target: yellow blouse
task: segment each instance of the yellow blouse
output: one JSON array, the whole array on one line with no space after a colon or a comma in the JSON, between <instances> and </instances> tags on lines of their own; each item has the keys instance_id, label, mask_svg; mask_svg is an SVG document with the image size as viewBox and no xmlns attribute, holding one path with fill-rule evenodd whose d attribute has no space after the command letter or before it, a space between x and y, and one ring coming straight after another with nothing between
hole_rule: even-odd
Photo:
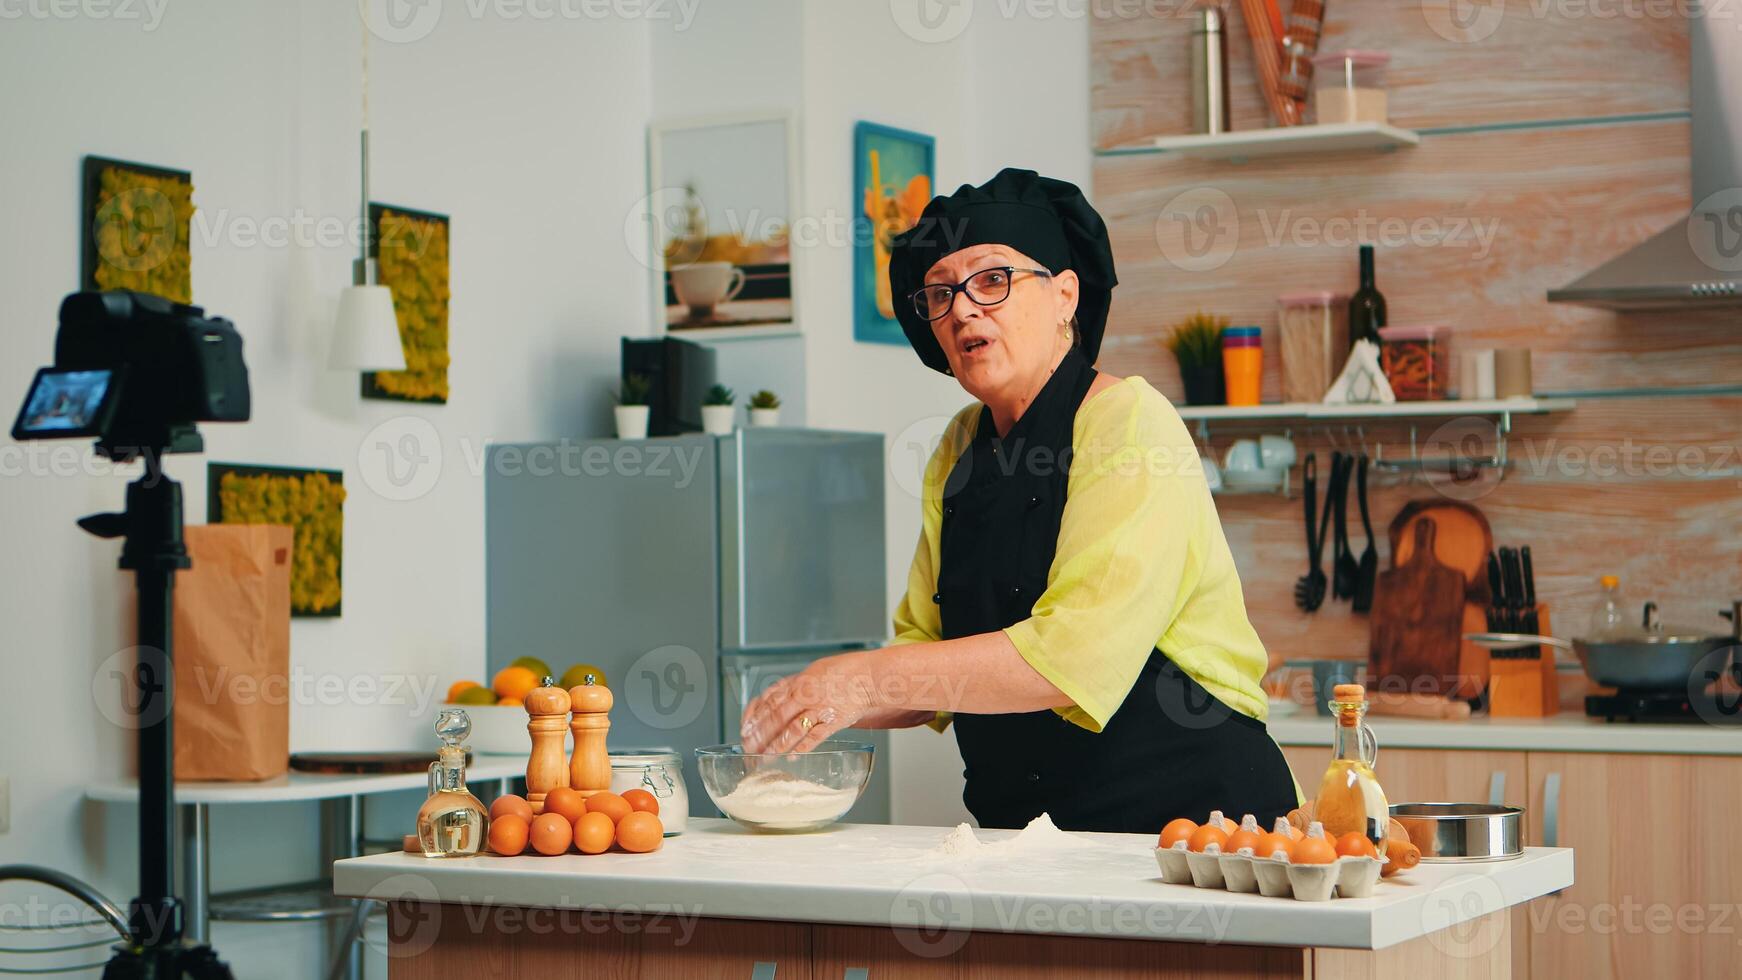
<instances>
[{"instance_id":1,"label":"yellow blouse","mask_svg":"<svg viewBox=\"0 0 1742 980\"><path fill-rule=\"evenodd\" d=\"M1056 711L1066 719L1098 733L1122 704L1154 647L1231 708L1258 720L1267 719L1267 701L1260 682L1267 668L1267 653L1247 617L1238 576L1190 434L1173 406L1141 377L1131 377L1089 398L1076 412L1073 429L1074 455L1056 550L1046 588L1029 617L1004 630L1024 660L1074 702ZM940 640L941 616L935 601L945 480L976 429L982 408L977 402L958 412L927 466L922 493L923 522L905 594L894 615L894 644ZM949 719L941 713L932 726L941 731Z\"/></svg>"}]
</instances>

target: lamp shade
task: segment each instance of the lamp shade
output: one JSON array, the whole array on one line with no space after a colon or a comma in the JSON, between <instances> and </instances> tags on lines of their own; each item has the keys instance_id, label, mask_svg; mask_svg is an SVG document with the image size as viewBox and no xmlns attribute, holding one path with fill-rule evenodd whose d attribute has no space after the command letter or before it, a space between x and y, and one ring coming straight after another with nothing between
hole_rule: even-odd
<instances>
[{"instance_id":1,"label":"lamp shade","mask_svg":"<svg viewBox=\"0 0 1742 980\"><path fill-rule=\"evenodd\" d=\"M329 368L367 371L403 371L406 366L390 289L380 285L356 285L345 288L341 293L335 330L329 355Z\"/></svg>"}]
</instances>

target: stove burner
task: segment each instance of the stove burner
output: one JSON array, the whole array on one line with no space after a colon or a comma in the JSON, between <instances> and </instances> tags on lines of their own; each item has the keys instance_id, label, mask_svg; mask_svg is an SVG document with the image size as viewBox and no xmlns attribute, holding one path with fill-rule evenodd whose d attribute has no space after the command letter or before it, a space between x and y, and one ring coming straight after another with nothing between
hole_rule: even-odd
<instances>
[{"instance_id":1,"label":"stove burner","mask_svg":"<svg viewBox=\"0 0 1742 980\"><path fill-rule=\"evenodd\" d=\"M1662 691L1618 690L1614 695L1589 695L1585 702L1587 715L1602 718L1610 722L1684 722L1730 725L1742 725L1742 701L1733 694L1723 695L1703 694L1694 699L1684 692Z\"/></svg>"}]
</instances>

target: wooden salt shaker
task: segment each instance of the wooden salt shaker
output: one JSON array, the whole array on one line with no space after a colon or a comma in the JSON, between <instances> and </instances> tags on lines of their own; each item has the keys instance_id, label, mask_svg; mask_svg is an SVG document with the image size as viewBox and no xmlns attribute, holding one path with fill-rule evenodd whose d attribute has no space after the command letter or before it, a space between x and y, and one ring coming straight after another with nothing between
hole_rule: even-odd
<instances>
[{"instance_id":1,"label":"wooden salt shaker","mask_svg":"<svg viewBox=\"0 0 1742 980\"><path fill-rule=\"evenodd\" d=\"M614 700L609 688L594 683L594 676L588 673L583 684L571 688L568 693L573 712L569 725L574 737L573 757L568 774L568 784L586 797L610 790L612 772L606 739L610 723L608 715Z\"/></svg>"},{"instance_id":2,"label":"wooden salt shaker","mask_svg":"<svg viewBox=\"0 0 1742 980\"><path fill-rule=\"evenodd\" d=\"M569 693L554 685L553 679L547 676L543 680L543 686L528 692L523 702L530 718L527 727L531 737L532 746L526 773L527 799L534 814L542 814L546 795L553 789L570 785L569 768L564 757L565 738L571 701Z\"/></svg>"}]
</instances>

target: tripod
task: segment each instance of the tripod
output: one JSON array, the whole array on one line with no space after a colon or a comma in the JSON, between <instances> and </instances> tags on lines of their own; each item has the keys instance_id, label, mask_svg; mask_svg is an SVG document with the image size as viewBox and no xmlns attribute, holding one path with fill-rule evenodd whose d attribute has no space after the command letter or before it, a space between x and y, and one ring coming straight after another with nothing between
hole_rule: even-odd
<instances>
[{"instance_id":1,"label":"tripod","mask_svg":"<svg viewBox=\"0 0 1742 980\"><path fill-rule=\"evenodd\" d=\"M181 486L163 473L160 450L143 451L145 474L128 486L125 512L92 515L78 520L79 527L101 538L124 538L119 568L135 572L137 595L137 688L139 816L139 894L128 906L129 943L119 947L104 969L103 980L231 980L231 971L209 946L183 943L183 907L174 894L175 813L173 759L173 590L176 571L192 567L184 542ZM100 443L98 451L120 460L125 456ZM173 447L179 441L172 435L158 444Z\"/></svg>"}]
</instances>

